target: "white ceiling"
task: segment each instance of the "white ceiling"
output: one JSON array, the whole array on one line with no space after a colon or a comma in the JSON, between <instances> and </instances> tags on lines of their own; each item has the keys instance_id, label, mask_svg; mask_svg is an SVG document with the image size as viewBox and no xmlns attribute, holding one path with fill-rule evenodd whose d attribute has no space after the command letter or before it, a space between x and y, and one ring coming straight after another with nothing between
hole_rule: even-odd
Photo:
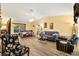
<instances>
[{"instance_id":1,"label":"white ceiling","mask_svg":"<svg viewBox=\"0 0 79 59\"><path fill-rule=\"evenodd\" d=\"M9 17L10 18L11 17L15 19L16 20L22 20L27 22L31 19L38 19L44 16L51 16L64 15L72 15L73 13L73 5L75 4L71 3L2 3L1 5L2 11L1 9L2 13L2 17L7 17L5 18Z\"/></svg>"}]
</instances>

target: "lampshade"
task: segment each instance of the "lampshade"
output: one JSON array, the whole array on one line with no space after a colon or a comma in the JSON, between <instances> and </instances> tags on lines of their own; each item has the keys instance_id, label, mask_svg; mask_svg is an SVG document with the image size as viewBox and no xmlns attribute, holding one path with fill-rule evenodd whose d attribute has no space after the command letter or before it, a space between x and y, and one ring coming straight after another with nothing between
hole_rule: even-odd
<instances>
[{"instance_id":1,"label":"lampshade","mask_svg":"<svg viewBox=\"0 0 79 59\"><path fill-rule=\"evenodd\" d=\"M1 30L7 30L7 27L5 25L1 27Z\"/></svg>"}]
</instances>

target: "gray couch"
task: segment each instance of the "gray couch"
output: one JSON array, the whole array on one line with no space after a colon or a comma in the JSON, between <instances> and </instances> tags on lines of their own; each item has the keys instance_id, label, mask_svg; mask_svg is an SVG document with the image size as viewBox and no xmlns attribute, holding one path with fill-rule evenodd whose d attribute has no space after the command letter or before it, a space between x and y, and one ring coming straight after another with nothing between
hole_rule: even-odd
<instances>
[{"instance_id":1,"label":"gray couch","mask_svg":"<svg viewBox=\"0 0 79 59\"><path fill-rule=\"evenodd\" d=\"M59 36L59 32L53 31L45 31L40 34L40 38L39 39L52 41L56 41L56 38L57 40Z\"/></svg>"}]
</instances>

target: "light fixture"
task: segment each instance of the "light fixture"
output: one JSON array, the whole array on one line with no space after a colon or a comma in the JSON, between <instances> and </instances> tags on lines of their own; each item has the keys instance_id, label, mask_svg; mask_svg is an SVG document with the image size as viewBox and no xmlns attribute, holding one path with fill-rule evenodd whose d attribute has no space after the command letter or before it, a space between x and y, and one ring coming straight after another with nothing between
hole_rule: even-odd
<instances>
[{"instance_id":1,"label":"light fixture","mask_svg":"<svg viewBox=\"0 0 79 59\"><path fill-rule=\"evenodd\" d=\"M33 19L29 19L29 22L33 22L35 20Z\"/></svg>"}]
</instances>

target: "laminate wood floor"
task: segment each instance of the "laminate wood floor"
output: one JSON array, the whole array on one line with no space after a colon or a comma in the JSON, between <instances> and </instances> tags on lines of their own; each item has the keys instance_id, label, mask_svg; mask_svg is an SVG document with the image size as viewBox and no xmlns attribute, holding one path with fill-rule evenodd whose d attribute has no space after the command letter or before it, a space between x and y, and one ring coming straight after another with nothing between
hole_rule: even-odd
<instances>
[{"instance_id":1,"label":"laminate wood floor","mask_svg":"<svg viewBox=\"0 0 79 59\"><path fill-rule=\"evenodd\" d=\"M55 42L46 41L46 40L45 41L39 40L36 37L20 38L19 41L21 43L21 45L24 45L30 48L30 56L79 56L79 52L78 53L76 48L74 50L76 50L70 55L66 53L65 52L59 51L56 49L56 43ZM27 54L25 54L24 56L27 56ZM1 56L1 53L0 53L0 56ZM0 48L1 49L1 48ZM0 52L1 52L1 51Z\"/></svg>"},{"instance_id":2,"label":"laminate wood floor","mask_svg":"<svg viewBox=\"0 0 79 59\"><path fill-rule=\"evenodd\" d=\"M30 38L21 38L20 41L21 44L26 46L30 48L30 56L69 56L69 54L56 50L56 43L54 42L44 41L36 39L38 38L32 37L28 37ZM26 56L28 54L23 55Z\"/></svg>"},{"instance_id":3,"label":"laminate wood floor","mask_svg":"<svg viewBox=\"0 0 79 59\"><path fill-rule=\"evenodd\" d=\"M56 48L56 44L57 43L48 41L44 40L46 41L39 40L35 37L30 37L26 38L20 38L19 41L21 44L26 46L30 48L30 56L79 56L79 52L77 52L76 46L75 49L74 48L75 51L70 55L64 52L60 51L59 52ZM23 55L26 56L27 56L27 54ZM0 55L1 57L1 52ZM0 49L1 49L1 48L0 47Z\"/></svg>"}]
</instances>

